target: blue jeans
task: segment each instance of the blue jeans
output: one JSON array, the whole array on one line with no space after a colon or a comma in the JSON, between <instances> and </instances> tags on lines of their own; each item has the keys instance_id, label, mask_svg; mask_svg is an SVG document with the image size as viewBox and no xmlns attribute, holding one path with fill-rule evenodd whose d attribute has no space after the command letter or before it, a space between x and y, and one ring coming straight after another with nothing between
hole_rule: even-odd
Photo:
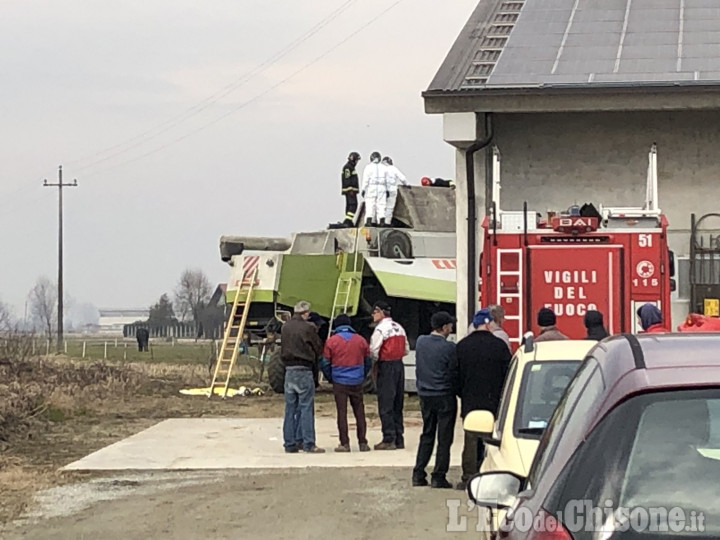
<instances>
[{"instance_id":1,"label":"blue jeans","mask_svg":"<svg viewBox=\"0 0 720 540\"><path fill-rule=\"evenodd\" d=\"M315 387L312 370L287 368L285 375L284 389L285 401L285 413L283 426L284 448L289 449L295 447L298 441L298 435L301 434L304 449L308 450L315 446L314 411L314 403Z\"/></svg>"}]
</instances>

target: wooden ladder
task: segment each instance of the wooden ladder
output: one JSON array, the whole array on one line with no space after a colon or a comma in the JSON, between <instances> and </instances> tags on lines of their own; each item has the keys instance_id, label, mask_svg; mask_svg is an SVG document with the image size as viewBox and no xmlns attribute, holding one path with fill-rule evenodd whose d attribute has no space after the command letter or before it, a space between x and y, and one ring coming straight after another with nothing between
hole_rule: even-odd
<instances>
[{"instance_id":1,"label":"wooden ladder","mask_svg":"<svg viewBox=\"0 0 720 540\"><path fill-rule=\"evenodd\" d=\"M209 388L208 397L216 393L216 388L222 388L220 395L224 398L226 397L233 368L239 355L239 351L242 341L258 273L257 265L249 274L245 274L239 285L227 322L221 347L219 351L212 381Z\"/></svg>"}]
</instances>

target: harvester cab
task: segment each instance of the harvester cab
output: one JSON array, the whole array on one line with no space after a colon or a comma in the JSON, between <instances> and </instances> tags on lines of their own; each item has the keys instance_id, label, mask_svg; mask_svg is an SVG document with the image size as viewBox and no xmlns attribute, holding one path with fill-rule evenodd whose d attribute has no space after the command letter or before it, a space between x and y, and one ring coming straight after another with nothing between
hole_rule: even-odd
<instances>
[{"instance_id":1,"label":"harvester cab","mask_svg":"<svg viewBox=\"0 0 720 540\"><path fill-rule=\"evenodd\" d=\"M584 316L590 309L602 312L610 333L640 331L635 314L638 307L649 302L669 311L671 292L674 288L673 258L667 244L667 219L658 206L657 185L657 149L654 144L649 153L645 201L642 207L597 207L591 203L570 206L565 212L548 211L546 215L529 209L526 201L521 212L500 209L500 151L493 148L493 181L491 212L484 221L484 241L481 259L481 304L501 304L507 314L505 328L514 347L519 346L525 331L532 330L537 336L536 314L541 307L548 307L556 313L558 328L572 339L585 338Z\"/></svg>"}]
</instances>

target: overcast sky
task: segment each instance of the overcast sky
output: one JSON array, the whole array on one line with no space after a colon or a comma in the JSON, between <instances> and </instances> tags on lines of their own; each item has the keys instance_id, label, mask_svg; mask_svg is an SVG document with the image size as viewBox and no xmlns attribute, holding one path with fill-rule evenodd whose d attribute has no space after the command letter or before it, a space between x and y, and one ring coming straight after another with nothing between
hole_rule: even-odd
<instances>
[{"instance_id":1,"label":"overcast sky","mask_svg":"<svg viewBox=\"0 0 720 540\"><path fill-rule=\"evenodd\" d=\"M5 0L0 8L0 286L0 298L22 316L26 295L40 274L57 279L57 190L41 186L42 180L57 181L57 165L63 165L66 182L77 178L80 187L65 190L65 289L76 303L90 302L101 308L149 307L164 292L171 293L184 267L202 268L213 282L225 282L229 267L220 261L218 243L222 234L286 236L295 231L320 229L343 218L343 200L339 193L340 170L350 150L361 152L363 167L373 149L392 156L396 164L416 185L422 176L453 177L453 150L443 142L441 117L425 115L420 92L425 90L478 0L313 0L210 0L129 0L114 3L73 0Z\"/></svg>"}]
</instances>

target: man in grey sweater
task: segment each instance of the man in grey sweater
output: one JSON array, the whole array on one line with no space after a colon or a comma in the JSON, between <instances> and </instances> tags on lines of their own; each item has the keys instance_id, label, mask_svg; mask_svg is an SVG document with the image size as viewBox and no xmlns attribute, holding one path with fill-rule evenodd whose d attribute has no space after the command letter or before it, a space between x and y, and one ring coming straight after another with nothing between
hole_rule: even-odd
<instances>
[{"instance_id":1,"label":"man in grey sweater","mask_svg":"<svg viewBox=\"0 0 720 540\"><path fill-rule=\"evenodd\" d=\"M431 334L418 337L416 344L416 382L423 421L423 430L420 438L415 466L413 470L412 482L413 486L428 486L425 469L431 457L437 432L437 450L435 467L431 477L431 488L453 488L446 478L450 462L450 449L452 444L457 413L457 358L455 352L455 344L447 340L453 329L455 318L446 312L439 312L432 315L431 324L433 330Z\"/></svg>"}]
</instances>

